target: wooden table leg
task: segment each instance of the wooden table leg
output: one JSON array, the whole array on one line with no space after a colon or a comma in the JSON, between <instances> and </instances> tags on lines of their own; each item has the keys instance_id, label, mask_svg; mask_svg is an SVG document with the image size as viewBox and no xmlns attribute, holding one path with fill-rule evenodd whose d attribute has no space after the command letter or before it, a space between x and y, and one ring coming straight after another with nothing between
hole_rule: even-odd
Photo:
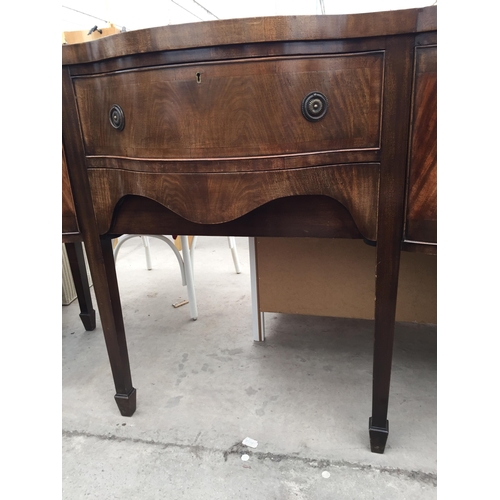
<instances>
[{"instance_id":1,"label":"wooden table leg","mask_svg":"<svg viewBox=\"0 0 500 500\"><path fill-rule=\"evenodd\" d=\"M76 242L74 243L66 243L66 250L71 271L76 291L80 309L80 318L86 330L91 331L95 329L96 325L96 314L92 304L90 289L84 257L82 242Z\"/></svg>"},{"instance_id":2,"label":"wooden table leg","mask_svg":"<svg viewBox=\"0 0 500 500\"><path fill-rule=\"evenodd\" d=\"M389 423L387 419L393 347L400 254L400 245L398 240L384 244L381 240L377 246L377 266L376 289L374 346L373 377L372 416L369 420L369 430L371 451L375 453L384 453L389 431Z\"/></svg>"},{"instance_id":3,"label":"wooden table leg","mask_svg":"<svg viewBox=\"0 0 500 500\"><path fill-rule=\"evenodd\" d=\"M410 59L404 55L413 52L414 40L408 35L387 40L386 50L384 87L386 90L383 111L383 128L381 141L384 145L381 155L377 241L376 288L373 381L372 415L369 421L369 428L371 451L377 453L384 453L390 427L387 419L394 333L399 267L405 208L404 195L408 145L408 135L406 125L410 119L408 103L411 99L412 64Z\"/></svg>"},{"instance_id":4,"label":"wooden table leg","mask_svg":"<svg viewBox=\"0 0 500 500\"><path fill-rule=\"evenodd\" d=\"M106 316L107 322L102 321L105 341L116 391L115 400L122 416L132 416L136 409L136 389L132 386L132 381L123 319L118 287L115 264L111 238L101 238L100 240L105 271L105 280L100 280L99 284L94 283L95 291L99 306L101 319Z\"/></svg>"}]
</instances>

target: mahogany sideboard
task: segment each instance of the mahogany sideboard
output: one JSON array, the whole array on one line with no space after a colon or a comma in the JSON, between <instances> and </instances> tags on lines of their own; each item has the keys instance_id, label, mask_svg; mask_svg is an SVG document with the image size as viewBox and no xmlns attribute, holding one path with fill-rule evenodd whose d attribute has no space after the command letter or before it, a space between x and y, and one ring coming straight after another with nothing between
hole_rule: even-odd
<instances>
[{"instance_id":1,"label":"mahogany sideboard","mask_svg":"<svg viewBox=\"0 0 500 500\"><path fill-rule=\"evenodd\" d=\"M383 454L388 435L388 408L400 251L437 252L436 158L437 8L428 8L338 16L304 16L239 19L160 27L118 34L91 42L62 46L63 127L63 195L63 242L81 238L85 244L116 391L115 399L122 415L131 416L136 408L136 391L133 387L111 242L119 234L195 234L199 235L361 238L377 247L376 265L372 415L369 420L371 451Z\"/></svg>"}]
</instances>

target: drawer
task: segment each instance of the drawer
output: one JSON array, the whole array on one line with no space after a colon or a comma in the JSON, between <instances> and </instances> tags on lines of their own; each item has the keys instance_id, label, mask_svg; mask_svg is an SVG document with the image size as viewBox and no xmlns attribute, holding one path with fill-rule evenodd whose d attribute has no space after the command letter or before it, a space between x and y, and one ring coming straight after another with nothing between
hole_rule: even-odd
<instances>
[{"instance_id":1,"label":"drawer","mask_svg":"<svg viewBox=\"0 0 500 500\"><path fill-rule=\"evenodd\" d=\"M87 157L121 157L139 159L200 159L265 157L348 150L372 150L380 148L380 133L384 51L337 55L278 57L157 67L73 78L74 86L80 116ZM302 108L304 99L312 92L320 92L326 99L327 113L320 120L305 119ZM112 126L108 115L115 104L123 111L124 125L121 130Z\"/></svg>"},{"instance_id":2,"label":"drawer","mask_svg":"<svg viewBox=\"0 0 500 500\"><path fill-rule=\"evenodd\" d=\"M233 221L275 200L292 197L311 196L325 196L334 199L345 208L363 237L376 241L380 170L380 164L374 163L327 165L289 170L245 172L207 173L186 172L182 173L159 173L131 171L120 169L89 169L88 173L94 207L100 234L108 233L116 209L124 199L131 196L153 200L186 220L199 225L217 225Z\"/></svg>"}]
</instances>

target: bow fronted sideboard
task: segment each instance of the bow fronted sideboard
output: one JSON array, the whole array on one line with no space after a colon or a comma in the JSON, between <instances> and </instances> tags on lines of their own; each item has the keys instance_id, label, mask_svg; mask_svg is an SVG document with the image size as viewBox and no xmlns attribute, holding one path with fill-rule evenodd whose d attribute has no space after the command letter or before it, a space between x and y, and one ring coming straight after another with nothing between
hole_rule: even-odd
<instances>
[{"instance_id":1,"label":"bow fronted sideboard","mask_svg":"<svg viewBox=\"0 0 500 500\"><path fill-rule=\"evenodd\" d=\"M372 452L383 453L388 435L388 406L400 251L437 252L436 161L437 29L436 6L419 9L351 15L275 17L228 20L153 28L122 33L91 42L62 46L63 120L63 241L84 241L121 414L130 417L136 409L136 391L133 387L113 256L111 239L122 234L169 234L359 238L377 246L373 383L373 398L369 429Z\"/></svg>"}]
</instances>

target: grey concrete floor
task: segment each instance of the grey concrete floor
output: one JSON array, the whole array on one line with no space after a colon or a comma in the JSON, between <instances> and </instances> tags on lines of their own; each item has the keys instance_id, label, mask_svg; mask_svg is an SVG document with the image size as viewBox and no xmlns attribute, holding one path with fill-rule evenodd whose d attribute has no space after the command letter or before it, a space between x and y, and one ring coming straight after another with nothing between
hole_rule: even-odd
<instances>
[{"instance_id":1,"label":"grey concrete floor","mask_svg":"<svg viewBox=\"0 0 500 500\"><path fill-rule=\"evenodd\" d=\"M143 247L139 237L124 243L116 263L133 379L137 392L137 411L131 418L121 417L114 401L114 389L99 318L96 330L86 333L80 320L77 301L63 308L62 346L63 350L62 422L63 436L63 499L318 499L436 499L436 326L397 323L389 413L390 433L385 455L372 454L369 448L368 421L371 411L371 386L373 321L266 313L266 342L257 344L252 341L250 280L247 238L236 238L243 271L236 275L226 238L200 238L195 253L195 281L200 319L190 321L188 306L173 309L172 304L188 296L182 285L177 260L163 241L151 240L153 270L147 271ZM256 449L240 444L246 436L259 441Z\"/></svg>"}]
</instances>

